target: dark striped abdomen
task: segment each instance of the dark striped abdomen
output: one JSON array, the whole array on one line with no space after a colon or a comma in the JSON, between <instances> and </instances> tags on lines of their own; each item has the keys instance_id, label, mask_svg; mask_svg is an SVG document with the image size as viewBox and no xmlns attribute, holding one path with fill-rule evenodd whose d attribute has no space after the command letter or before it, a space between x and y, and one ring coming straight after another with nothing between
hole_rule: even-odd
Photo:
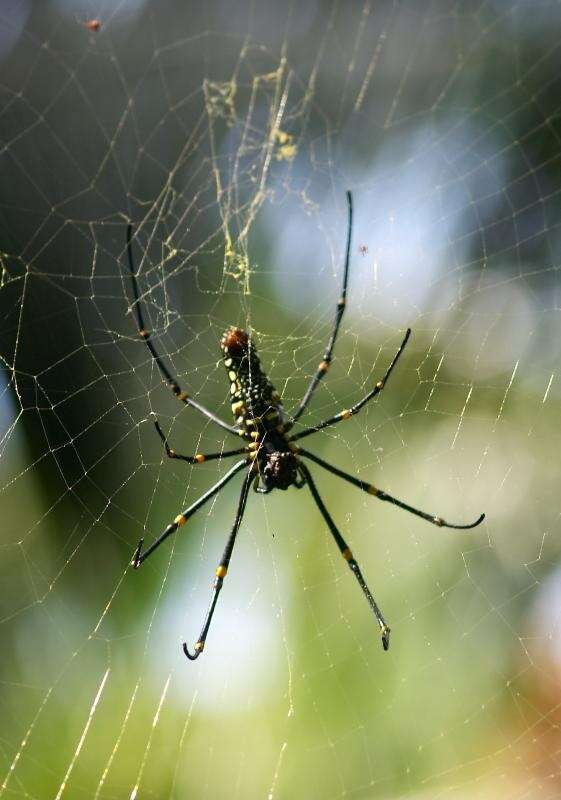
<instances>
[{"instance_id":1,"label":"dark striped abdomen","mask_svg":"<svg viewBox=\"0 0 561 800\"><path fill-rule=\"evenodd\" d=\"M248 420L258 418L267 423L266 427L272 427L282 423L282 408L279 395L264 372L251 339L247 332L239 328L232 327L225 332L221 340L224 362L229 376L232 412L238 424L246 424Z\"/></svg>"}]
</instances>

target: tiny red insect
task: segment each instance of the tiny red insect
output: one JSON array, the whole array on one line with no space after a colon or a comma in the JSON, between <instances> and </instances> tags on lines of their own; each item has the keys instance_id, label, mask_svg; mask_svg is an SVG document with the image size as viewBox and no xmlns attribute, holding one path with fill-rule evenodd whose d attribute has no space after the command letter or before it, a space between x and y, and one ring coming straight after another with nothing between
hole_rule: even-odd
<instances>
[{"instance_id":1,"label":"tiny red insect","mask_svg":"<svg viewBox=\"0 0 561 800\"><path fill-rule=\"evenodd\" d=\"M86 28L92 32L97 33L101 28L101 24L100 20L96 19L91 19L84 22L83 24Z\"/></svg>"}]
</instances>

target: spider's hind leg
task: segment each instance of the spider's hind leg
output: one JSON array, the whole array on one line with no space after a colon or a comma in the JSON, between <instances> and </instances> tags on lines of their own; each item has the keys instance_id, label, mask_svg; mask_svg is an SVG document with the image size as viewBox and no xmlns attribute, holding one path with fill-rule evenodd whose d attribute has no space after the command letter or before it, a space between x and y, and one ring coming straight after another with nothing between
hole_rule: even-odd
<instances>
[{"instance_id":1,"label":"spider's hind leg","mask_svg":"<svg viewBox=\"0 0 561 800\"><path fill-rule=\"evenodd\" d=\"M345 309L349 274L350 254L353 220L353 208L351 191L346 192L348 211L348 223L342 286L341 294L337 303L331 334L323 358L311 380L302 400L292 414L285 430L290 430L306 409L317 387L329 369L332 359L332 355Z\"/></svg>"},{"instance_id":2,"label":"spider's hind leg","mask_svg":"<svg viewBox=\"0 0 561 800\"><path fill-rule=\"evenodd\" d=\"M133 301L131 308L134 315L139 336L145 343L163 379L177 400L195 409L209 420L234 435L239 435L238 428L224 421L197 401L191 398L188 393L182 390L178 382L167 367L152 341L152 335L145 325L143 309L141 301L142 298L137 281L137 271L134 264L132 242L133 244L133 224L128 222L126 236L126 247L130 277L133 291Z\"/></svg>"}]
</instances>

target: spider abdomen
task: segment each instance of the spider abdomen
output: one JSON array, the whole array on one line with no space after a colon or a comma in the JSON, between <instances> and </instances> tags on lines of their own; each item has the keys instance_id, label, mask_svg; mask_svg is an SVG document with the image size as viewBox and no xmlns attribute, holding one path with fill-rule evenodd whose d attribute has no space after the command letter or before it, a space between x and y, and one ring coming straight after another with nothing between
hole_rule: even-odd
<instances>
[{"instance_id":1,"label":"spider abdomen","mask_svg":"<svg viewBox=\"0 0 561 800\"><path fill-rule=\"evenodd\" d=\"M221 348L230 383L230 400L233 414L237 422L249 437L248 427L259 427L265 430L271 430L283 424L284 412L280 397L264 371L251 338L247 332L239 328L231 327L224 334L221 341Z\"/></svg>"}]
</instances>

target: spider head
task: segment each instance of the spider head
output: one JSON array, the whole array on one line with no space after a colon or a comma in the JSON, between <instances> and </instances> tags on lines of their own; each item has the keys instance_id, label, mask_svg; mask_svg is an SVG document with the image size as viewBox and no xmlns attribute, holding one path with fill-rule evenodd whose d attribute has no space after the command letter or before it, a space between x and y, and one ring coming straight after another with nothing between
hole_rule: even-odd
<instances>
[{"instance_id":1,"label":"spider head","mask_svg":"<svg viewBox=\"0 0 561 800\"><path fill-rule=\"evenodd\" d=\"M262 471L262 478L263 482L268 489L276 488L285 490L296 481L298 473L296 457L291 451L273 451L267 455Z\"/></svg>"}]
</instances>

